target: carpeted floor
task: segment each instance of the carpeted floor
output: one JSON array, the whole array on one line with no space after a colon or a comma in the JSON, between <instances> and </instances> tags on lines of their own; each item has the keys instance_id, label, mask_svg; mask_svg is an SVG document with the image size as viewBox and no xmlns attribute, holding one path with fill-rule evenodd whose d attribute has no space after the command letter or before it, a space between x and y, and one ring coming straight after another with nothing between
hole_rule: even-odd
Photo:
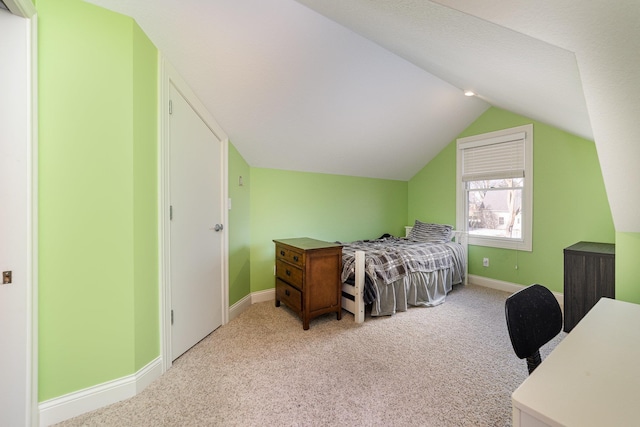
<instances>
[{"instance_id":1,"label":"carpeted floor","mask_svg":"<svg viewBox=\"0 0 640 427\"><path fill-rule=\"evenodd\" d=\"M300 320L285 307L275 308L273 302L256 304L228 324L220 328L174 362L170 370L135 397L61 423L60 426L400 426L511 426L511 394L527 376L526 362L516 358L510 343L504 317L504 301L509 294L478 286L455 286L444 304L430 308L413 308L391 317L367 318L364 324L353 323L353 316L346 312L338 322L334 314L312 319L309 331L304 331ZM541 350L543 358L566 335L562 333Z\"/></svg>"}]
</instances>

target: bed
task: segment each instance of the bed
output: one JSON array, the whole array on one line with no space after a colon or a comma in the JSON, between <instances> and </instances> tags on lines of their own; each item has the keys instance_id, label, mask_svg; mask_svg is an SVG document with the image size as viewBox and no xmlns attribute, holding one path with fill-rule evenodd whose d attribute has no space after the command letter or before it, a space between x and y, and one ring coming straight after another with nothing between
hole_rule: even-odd
<instances>
[{"instance_id":1,"label":"bed","mask_svg":"<svg viewBox=\"0 0 640 427\"><path fill-rule=\"evenodd\" d=\"M359 323L364 321L366 305L371 304L371 316L381 316L392 315L399 311L406 311L409 306L434 306L443 303L447 295L455 284L466 284L467 272L467 249L466 234L453 230L451 226L438 224L423 223L417 220L414 225L406 227L406 237L384 236L378 239L343 243L342 298L342 308L354 314L354 320Z\"/></svg>"}]
</instances>

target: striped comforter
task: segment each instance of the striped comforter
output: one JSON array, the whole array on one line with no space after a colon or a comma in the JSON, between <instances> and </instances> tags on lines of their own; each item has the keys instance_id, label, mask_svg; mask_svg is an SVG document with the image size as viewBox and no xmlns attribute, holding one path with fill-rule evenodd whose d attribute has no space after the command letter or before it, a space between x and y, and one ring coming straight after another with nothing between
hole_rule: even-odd
<instances>
[{"instance_id":1,"label":"striped comforter","mask_svg":"<svg viewBox=\"0 0 640 427\"><path fill-rule=\"evenodd\" d=\"M402 238L393 238L343 243L343 261L342 282L349 282L355 276L355 251L360 250L365 251L365 295L371 295L364 301L370 303L367 299L374 299L379 292L369 288L373 284L382 284L389 285L414 273L420 272L427 273L443 270L450 270L454 284L462 282L464 278L464 266L466 262L462 245L453 242L441 244L435 243L421 243Z\"/></svg>"}]
</instances>

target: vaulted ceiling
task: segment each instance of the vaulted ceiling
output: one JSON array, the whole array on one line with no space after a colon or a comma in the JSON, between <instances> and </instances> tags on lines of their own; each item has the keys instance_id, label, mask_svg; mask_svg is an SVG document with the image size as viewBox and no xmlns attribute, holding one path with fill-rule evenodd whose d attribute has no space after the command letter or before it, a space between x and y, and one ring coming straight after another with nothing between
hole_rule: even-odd
<instances>
[{"instance_id":1,"label":"vaulted ceiling","mask_svg":"<svg viewBox=\"0 0 640 427\"><path fill-rule=\"evenodd\" d=\"M403 180L408 180L490 106L503 108L595 141L617 231L639 231L640 184L640 144L635 134L635 122L640 116L640 97L634 92L640 88L640 5L634 0L616 2L572 0L486 0L478 3L461 0L181 0L87 0L132 17L186 81L229 136L232 143L251 166ZM464 97L465 88L477 92L477 97Z\"/></svg>"}]
</instances>

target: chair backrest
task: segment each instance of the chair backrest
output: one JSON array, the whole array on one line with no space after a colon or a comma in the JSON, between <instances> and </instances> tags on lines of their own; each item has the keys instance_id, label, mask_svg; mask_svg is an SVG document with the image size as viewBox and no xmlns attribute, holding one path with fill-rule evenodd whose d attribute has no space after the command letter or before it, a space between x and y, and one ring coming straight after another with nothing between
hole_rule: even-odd
<instances>
[{"instance_id":1,"label":"chair backrest","mask_svg":"<svg viewBox=\"0 0 640 427\"><path fill-rule=\"evenodd\" d=\"M545 287L538 284L533 284L513 294L507 298L505 305L506 320L510 338L515 352L520 359L532 357L537 354L540 348L556 336L562 329L562 312L557 300L551 291Z\"/></svg>"}]
</instances>

